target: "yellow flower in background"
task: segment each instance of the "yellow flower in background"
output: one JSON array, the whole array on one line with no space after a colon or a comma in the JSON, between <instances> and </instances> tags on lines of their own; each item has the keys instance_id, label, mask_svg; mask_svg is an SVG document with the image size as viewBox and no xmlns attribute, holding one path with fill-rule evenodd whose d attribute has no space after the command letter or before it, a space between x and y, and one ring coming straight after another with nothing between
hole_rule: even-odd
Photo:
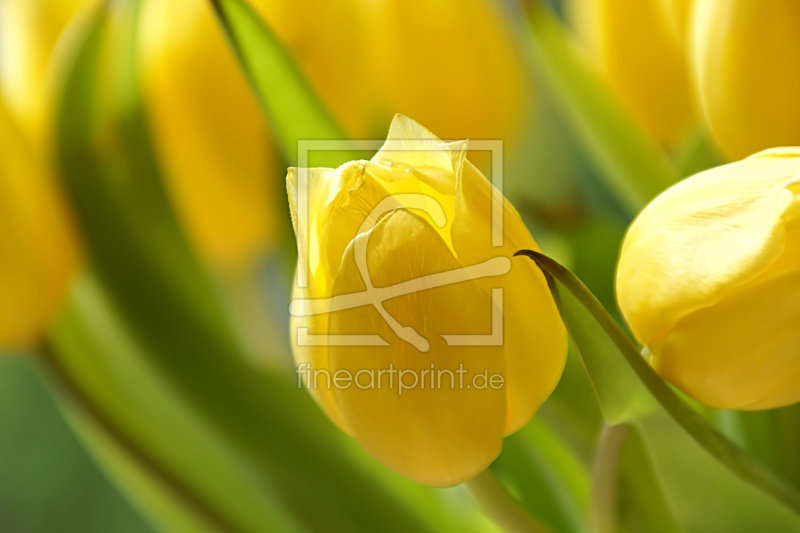
<instances>
[{"instance_id":1,"label":"yellow flower in background","mask_svg":"<svg viewBox=\"0 0 800 533\"><path fill-rule=\"evenodd\" d=\"M572 0L570 4L570 17L578 37L584 44L590 59L639 123L659 141L667 146L678 144L691 128L693 116L684 48L675 34L680 10L676 6L674 18L662 4L663 0L640 0L629 2L614 0Z\"/></svg>"},{"instance_id":2,"label":"yellow flower in background","mask_svg":"<svg viewBox=\"0 0 800 533\"><path fill-rule=\"evenodd\" d=\"M510 139L521 129L531 106L531 85L524 61L511 38L500 8L485 0L469 0L450 10L423 1L374 3L357 0L342 2L255 0L252 5L278 35L328 107L353 136L370 138L384 129L397 110L420 117L449 136ZM208 2L197 0L145 1L141 41L143 78L149 114L159 154L176 206L197 248L219 266L232 267L247 263L269 248L275 238L277 210L274 204L275 152L262 113ZM340 28L350 28L345 39ZM486 83L500 78L503 83Z\"/></svg>"},{"instance_id":3,"label":"yellow flower in background","mask_svg":"<svg viewBox=\"0 0 800 533\"><path fill-rule=\"evenodd\" d=\"M741 161L700 173L670 188L650 204L631 225L622 247L616 281L619 305L636 338L652 352L651 364L661 376L704 404L717 408L753 410L779 407L800 401L800 214L800 147L768 150Z\"/></svg>"},{"instance_id":4,"label":"yellow flower in background","mask_svg":"<svg viewBox=\"0 0 800 533\"><path fill-rule=\"evenodd\" d=\"M25 348L35 343L61 302L69 282L79 263L79 254L71 224L54 181L40 155L33 147L0 99L0 145L2 149L0 160L0 295L0 348Z\"/></svg>"},{"instance_id":5,"label":"yellow flower in background","mask_svg":"<svg viewBox=\"0 0 800 533\"><path fill-rule=\"evenodd\" d=\"M235 269L248 265L271 248L276 238L278 179L278 167L274 147L261 109L214 14L211 3L203 0L148 0L143 3L140 38L142 78L149 121L168 186L179 214L195 247L215 266L224 269Z\"/></svg>"},{"instance_id":6,"label":"yellow flower in background","mask_svg":"<svg viewBox=\"0 0 800 533\"><path fill-rule=\"evenodd\" d=\"M0 5L0 90L13 117L24 130L24 134L31 137L36 143L41 142L49 123L49 115L53 102L49 95L52 91L51 59L55 51L57 42L70 21L82 8L98 3L91 0L4 0Z\"/></svg>"},{"instance_id":7,"label":"yellow flower in background","mask_svg":"<svg viewBox=\"0 0 800 533\"><path fill-rule=\"evenodd\" d=\"M307 287L295 287L291 331L299 375L330 418L384 464L419 483L448 487L467 480L484 470L500 452L503 438L525 425L556 386L566 361L566 333L541 272L530 262L510 259L517 249L539 249L512 206L500 196L494 198L492 185L465 157L468 142L445 143L411 119L399 115L393 120L386 145L369 161L353 161L335 169L320 169L290 170L287 178L291 212L298 239L300 281L304 264L308 266ZM493 206L502 213L502 246L493 247ZM337 386L336 376L353 378L350 387ZM391 369L406 373L390 383ZM373 336L371 342L340 335Z\"/></svg>"},{"instance_id":8,"label":"yellow flower in background","mask_svg":"<svg viewBox=\"0 0 800 533\"><path fill-rule=\"evenodd\" d=\"M344 0L340 2L321 2L317 0L256 0L251 3L287 47L324 102L353 137L368 138L382 134L396 112L414 116L447 138L502 139L509 141L527 124L533 100L530 70L499 2L488 0L431 1L425 0Z\"/></svg>"},{"instance_id":9,"label":"yellow flower in background","mask_svg":"<svg viewBox=\"0 0 800 533\"><path fill-rule=\"evenodd\" d=\"M750 1L746 0L709 0L698 3L694 16L691 57L697 89L705 118L718 143L728 157L735 160L770 147L800 144L800 98L800 4L793 0Z\"/></svg>"},{"instance_id":10,"label":"yellow flower in background","mask_svg":"<svg viewBox=\"0 0 800 533\"><path fill-rule=\"evenodd\" d=\"M71 20L84 8L94 4L89 0L68 0L56 2L41 0L6 0L0 4L0 193L0 292L3 296L0 306L0 348L26 348L36 343L63 300L69 282L80 262L80 253L73 226L52 171L48 129L51 125L54 100L52 64L60 41Z\"/></svg>"},{"instance_id":11,"label":"yellow flower in background","mask_svg":"<svg viewBox=\"0 0 800 533\"><path fill-rule=\"evenodd\" d=\"M675 36L678 40L681 46L685 45L690 28L693 9L696 0L660 0L661 6L665 13L671 28Z\"/></svg>"}]
</instances>

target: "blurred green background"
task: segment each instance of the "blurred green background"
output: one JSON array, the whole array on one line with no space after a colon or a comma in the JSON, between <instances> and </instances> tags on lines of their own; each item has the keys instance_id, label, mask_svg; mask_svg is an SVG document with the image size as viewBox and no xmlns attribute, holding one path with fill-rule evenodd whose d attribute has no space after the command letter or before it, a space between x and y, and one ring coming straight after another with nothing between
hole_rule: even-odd
<instances>
[{"instance_id":1,"label":"blurred green background","mask_svg":"<svg viewBox=\"0 0 800 533\"><path fill-rule=\"evenodd\" d=\"M0 358L0 531L11 533L38 533L53 532L76 533L142 533L156 531L119 493L105 474L77 440L66 423L34 360L14 355Z\"/></svg>"}]
</instances>

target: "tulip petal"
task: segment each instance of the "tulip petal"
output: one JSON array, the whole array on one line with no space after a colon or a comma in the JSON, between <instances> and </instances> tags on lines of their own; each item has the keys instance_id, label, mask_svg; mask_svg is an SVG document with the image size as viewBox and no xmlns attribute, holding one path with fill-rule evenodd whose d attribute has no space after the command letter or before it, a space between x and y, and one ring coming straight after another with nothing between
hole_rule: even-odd
<instances>
[{"instance_id":1,"label":"tulip petal","mask_svg":"<svg viewBox=\"0 0 800 533\"><path fill-rule=\"evenodd\" d=\"M347 194L357 187L357 183L364 174L364 162L349 162L336 170L321 168L304 169L289 168L287 178L287 189L292 220L297 240L301 266L306 263L309 267L309 276L316 285L315 291L316 297L326 297L330 295L333 278L345 247L356 235L358 227L372 207L359 210L360 217L343 213L341 208ZM383 195L374 189L367 189L367 193L373 191L375 198L370 202L376 204ZM304 177L307 181L306 190L301 190L303 185L300 180ZM329 246L339 250L338 254L329 252ZM330 220L341 215L345 220L338 218L335 224ZM305 221L298 220L305 211Z\"/></svg>"},{"instance_id":2,"label":"tulip petal","mask_svg":"<svg viewBox=\"0 0 800 533\"><path fill-rule=\"evenodd\" d=\"M396 114L392 121L387 139L383 146L373 158L373 162L382 162L413 167L425 167L436 168L453 172L452 160L447 150L443 149L444 142L438 137L416 121L400 114Z\"/></svg>"},{"instance_id":3,"label":"tulip petal","mask_svg":"<svg viewBox=\"0 0 800 533\"><path fill-rule=\"evenodd\" d=\"M147 113L167 185L179 215L195 247L215 266L224 270L236 269L248 266L261 255L270 251L277 241L277 200L272 183L277 169L274 144L256 100L216 19L211 5L201 2L163 0L143 3L142 37L139 42L143 88Z\"/></svg>"},{"instance_id":4,"label":"tulip petal","mask_svg":"<svg viewBox=\"0 0 800 533\"><path fill-rule=\"evenodd\" d=\"M711 308L701 309L684 317L663 341L659 341L652 346L654 356L651 362L660 375L697 400L715 408L748 410L776 408L800 401L800 353L796 350L800 343L800 299L796 298L800 291L800 269L795 269L733 291Z\"/></svg>"},{"instance_id":5,"label":"tulip petal","mask_svg":"<svg viewBox=\"0 0 800 533\"><path fill-rule=\"evenodd\" d=\"M619 98L642 126L663 144L674 145L681 141L692 125L692 103L683 44L676 36L671 18L657 0L647 0L632 2L620 2L616 0L571 0L567 4L574 28L586 47L588 54ZM669 0L671 5L679 0Z\"/></svg>"},{"instance_id":6,"label":"tulip petal","mask_svg":"<svg viewBox=\"0 0 800 533\"><path fill-rule=\"evenodd\" d=\"M329 334L329 316L325 314L305 316L293 313L290 317L290 339L292 350L300 378L312 397L334 423L343 431L348 434L352 434L339 409L332 388L314 385L316 378L314 371L329 372L329 357L328 346L324 344L315 345L307 341L303 341L301 337L304 331L310 335L324 336ZM313 284L306 288L300 288L295 281L292 297L293 301L318 298L314 290Z\"/></svg>"},{"instance_id":7,"label":"tulip petal","mask_svg":"<svg viewBox=\"0 0 800 533\"><path fill-rule=\"evenodd\" d=\"M68 286L80 262L80 250L70 217L53 177L24 137L21 130L0 100L0 145L5 149L0 162L0 292L3 296L0 305L0 347L27 347L36 340L61 304Z\"/></svg>"},{"instance_id":8,"label":"tulip petal","mask_svg":"<svg viewBox=\"0 0 800 533\"><path fill-rule=\"evenodd\" d=\"M299 268L308 267L307 278L307 287L300 287L295 279L292 300L326 298L330 296L335 268L327 265L321 258L326 226L339 198L353 181L354 173L359 173L359 165L348 164L338 170L318 168L309 169L304 173L302 169L290 168L287 175L287 190L292 221L297 239ZM301 316L292 312L290 320L292 350L298 368L324 371L328 370L328 346L300 342L301 329L311 335L328 335L328 315ZM314 375L300 371L302 379L312 396L330 418L346 433L351 433L341 415L331 388L311 387L309 381ZM301 192L304 187L301 178L307 181L305 190ZM299 220L304 212L305 222Z\"/></svg>"},{"instance_id":9,"label":"tulip petal","mask_svg":"<svg viewBox=\"0 0 800 533\"><path fill-rule=\"evenodd\" d=\"M746 160L707 171L688 179L665 192L647 207L632 225L623 245L617 275L617 290L620 307L638 340L645 344L666 333L672 325L691 312L714 304L731 288L755 279L780 258L787 246L786 225L800 214L797 189L798 171L797 153L785 150L760 154Z\"/></svg>"},{"instance_id":10,"label":"tulip petal","mask_svg":"<svg viewBox=\"0 0 800 533\"><path fill-rule=\"evenodd\" d=\"M503 287L504 339L507 375L506 383L507 401L506 434L511 434L526 424L556 387L565 364L567 347L567 333L541 271L532 262L517 258L512 261L511 271L499 278L485 278L477 280L488 293L495 287ZM494 188L470 161L464 161L463 170L457 174L456 220L453 225L452 238L459 262L464 266L480 263L496 256L512 257L516 251L523 249L540 250L512 205L502 197L502 246L492 247Z\"/></svg>"},{"instance_id":11,"label":"tulip petal","mask_svg":"<svg viewBox=\"0 0 800 533\"><path fill-rule=\"evenodd\" d=\"M471 381L477 374L504 375L503 346L446 346L443 334L488 334L491 327L491 297L476 283L468 281L396 296L384 302L385 309L402 327L410 327L430 343L430 351L424 352L398 337L374 306L368 305L331 314L330 330L339 333L380 335L390 346L333 346L329 348L330 372L345 371L357 381L348 388L334 390L341 412L352 433L367 450L386 465L420 483L437 486L451 486L471 478L486 468L500 452L504 432L506 394L503 388L480 388L484 380ZM406 209L398 209L383 218L371 232L359 235L358 239L370 239L366 252L369 273L374 287L384 287L459 268L447 245L423 218ZM335 285L335 294L358 293L366 288L355 261L356 246L348 246ZM392 369L407 371L401 378L398 373L389 383L390 375L378 371ZM463 365L463 387L459 383L459 364ZM399 379L410 388L400 391Z\"/></svg>"},{"instance_id":12,"label":"tulip petal","mask_svg":"<svg viewBox=\"0 0 800 533\"><path fill-rule=\"evenodd\" d=\"M698 103L709 127L719 146L730 159L735 160L769 147L800 144L800 131L796 125L800 120L800 107L797 96L800 91L800 71L795 67L800 59L800 4L793 0L750 1L706 0L696 2L687 51L695 84Z\"/></svg>"}]
</instances>

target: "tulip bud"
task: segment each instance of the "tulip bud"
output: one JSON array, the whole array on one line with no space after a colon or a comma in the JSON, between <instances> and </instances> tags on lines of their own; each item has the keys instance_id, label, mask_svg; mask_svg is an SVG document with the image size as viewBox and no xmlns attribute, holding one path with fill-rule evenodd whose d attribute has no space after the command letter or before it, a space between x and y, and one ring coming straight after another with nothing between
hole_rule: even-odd
<instances>
[{"instance_id":1,"label":"tulip bud","mask_svg":"<svg viewBox=\"0 0 800 533\"><path fill-rule=\"evenodd\" d=\"M531 262L512 259L513 253L522 248L539 249L514 209L466 158L467 142L445 143L415 122L397 114L385 145L370 161L353 161L335 169L290 169L287 180L291 211L299 249L298 281L307 274L306 287L297 285L291 307L293 348L300 376L329 417L383 463L419 483L451 487L482 472L500 452L503 438L523 426L555 388L565 364L566 333L541 272ZM493 247L493 233L500 228L503 246Z\"/></svg>"},{"instance_id":2,"label":"tulip bud","mask_svg":"<svg viewBox=\"0 0 800 533\"><path fill-rule=\"evenodd\" d=\"M276 238L276 203L278 191L276 155L263 114L214 13L210 2L199 0L150 0L144 3L140 34L141 66L148 116L167 184L178 212L196 249L214 266L228 270L245 266L270 249Z\"/></svg>"},{"instance_id":3,"label":"tulip bud","mask_svg":"<svg viewBox=\"0 0 800 533\"><path fill-rule=\"evenodd\" d=\"M800 70L796 67L800 62L800 6L793 0L748 1L736 0L708 0L698 3L694 16L692 46L690 55L698 94L705 118L716 140L726 155L735 160L770 147L800 144L800 98Z\"/></svg>"},{"instance_id":4,"label":"tulip bud","mask_svg":"<svg viewBox=\"0 0 800 533\"><path fill-rule=\"evenodd\" d=\"M0 145L2 152L0 159L0 295L0 348L25 348L35 343L61 302L68 284L79 262L79 256L72 228L56 185L41 158L0 100Z\"/></svg>"},{"instance_id":5,"label":"tulip bud","mask_svg":"<svg viewBox=\"0 0 800 533\"><path fill-rule=\"evenodd\" d=\"M572 0L570 6L573 25L590 58L631 113L646 131L650 132L657 140L668 146L676 144L687 134L692 123L692 102L690 96L684 51L680 39L676 38L677 19L670 17L660 0L641 0L626 2L615 0Z\"/></svg>"},{"instance_id":6,"label":"tulip bud","mask_svg":"<svg viewBox=\"0 0 800 533\"><path fill-rule=\"evenodd\" d=\"M751 410L774 408L800 401L800 210L800 148L779 148L760 153L741 161L702 172L670 188L653 201L632 224L622 246L616 282L619 305L636 338L651 350L651 365L664 378L694 398L714 408Z\"/></svg>"}]
</instances>

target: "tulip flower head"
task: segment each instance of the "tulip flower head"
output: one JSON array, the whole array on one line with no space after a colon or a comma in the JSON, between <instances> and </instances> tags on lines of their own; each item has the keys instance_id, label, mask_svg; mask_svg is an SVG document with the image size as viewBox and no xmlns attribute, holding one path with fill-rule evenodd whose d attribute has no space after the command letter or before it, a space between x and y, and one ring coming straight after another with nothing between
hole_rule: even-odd
<instances>
[{"instance_id":1,"label":"tulip flower head","mask_svg":"<svg viewBox=\"0 0 800 533\"><path fill-rule=\"evenodd\" d=\"M93 0L4 0L0 5L0 87L9 110L25 135L35 143L40 143L51 120L53 83L53 59L57 46L70 23L82 12L86 12L100 3Z\"/></svg>"},{"instance_id":2,"label":"tulip flower head","mask_svg":"<svg viewBox=\"0 0 800 533\"><path fill-rule=\"evenodd\" d=\"M411 119L398 115L393 121L386 145L369 161L353 161L334 169L290 169L287 180L293 223L298 239L299 260L298 281L292 304L292 335L299 376L330 418L380 461L413 480L433 486L451 486L469 479L484 470L500 452L503 438L525 424L554 389L562 372L566 355L566 333L543 277L533 263L511 258L521 248L539 249L514 209L466 158L467 142L445 143ZM501 226L492 225L495 210L503 220Z\"/></svg>"},{"instance_id":3,"label":"tulip flower head","mask_svg":"<svg viewBox=\"0 0 800 533\"><path fill-rule=\"evenodd\" d=\"M696 88L705 119L718 144L730 159L735 160L771 147L800 144L800 100L797 96L800 92L800 48L800 4L794 0L749 1L743 0L709 0L698 2L694 12L690 54Z\"/></svg>"},{"instance_id":4,"label":"tulip flower head","mask_svg":"<svg viewBox=\"0 0 800 533\"><path fill-rule=\"evenodd\" d=\"M0 348L29 348L39 339L63 300L68 286L80 263L79 248L72 223L55 181L46 164L40 160L38 152L0 99L0 144L3 148L3 155L0 159L0 292L3 296L0 306Z\"/></svg>"},{"instance_id":5,"label":"tulip flower head","mask_svg":"<svg viewBox=\"0 0 800 533\"><path fill-rule=\"evenodd\" d=\"M161 0L143 3L143 18L140 44L144 94L149 120L168 187L180 217L194 246L215 269L232 272L246 267L271 250L277 239L276 201L281 187L272 187L278 180L275 148L260 108L214 14L211 3L183 0Z\"/></svg>"},{"instance_id":6,"label":"tulip flower head","mask_svg":"<svg viewBox=\"0 0 800 533\"><path fill-rule=\"evenodd\" d=\"M55 2L40 0L7 0L0 3L0 170L0 339L0 349L28 349L39 340L63 301L70 283L81 262L81 253L77 236L51 164L50 128L53 122L54 100L53 73L58 64L56 51L67 34L72 20L91 10L96 3L90 0L66 0Z\"/></svg>"},{"instance_id":7,"label":"tulip flower head","mask_svg":"<svg viewBox=\"0 0 800 533\"><path fill-rule=\"evenodd\" d=\"M569 5L574 27L591 60L626 107L646 131L663 144L673 146L681 141L691 127L693 113L684 51L677 26L682 18L686 2L670 2L670 11L661 3L667 0L640 0L629 2L614 0L573 0Z\"/></svg>"},{"instance_id":8,"label":"tulip flower head","mask_svg":"<svg viewBox=\"0 0 800 533\"><path fill-rule=\"evenodd\" d=\"M800 186L800 147L768 150L743 160L700 173L670 188L650 204L633 223L623 243L616 280L619 305L636 338L652 351L651 364L662 377L703 403L716 408L749 410L779 407L800 401Z\"/></svg>"},{"instance_id":9,"label":"tulip flower head","mask_svg":"<svg viewBox=\"0 0 800 533\"><path fill-rule=\"evenodd\" d=\"M444 136L464 135L475 139L501 138L511 142L523 132L533 107L533 88L531 70L500 2L489 0L386 0L379 2L359 0L340 0L336 2L320 2L316 0L252 0L251 4L286 47L323 102L350 135L361 137L382 134L385 125L397 111L416 117ZM343 38L342 28L347 28L347 38Z\"/></svg>"}]
</instances>

